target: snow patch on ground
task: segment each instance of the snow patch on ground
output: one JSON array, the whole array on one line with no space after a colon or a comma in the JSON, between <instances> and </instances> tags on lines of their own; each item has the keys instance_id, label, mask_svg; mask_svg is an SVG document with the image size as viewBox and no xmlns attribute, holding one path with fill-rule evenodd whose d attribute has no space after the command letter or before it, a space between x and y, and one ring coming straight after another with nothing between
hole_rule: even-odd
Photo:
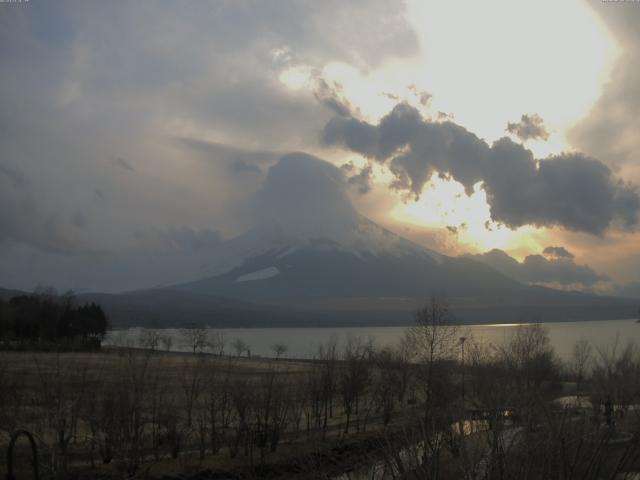
<instances>
[{"instance_id":1,"label":"snow patch on ground","mask_svg":"<svg viewBox=\"0 0 640 480\"><path fill-rule=\"evenodd\" d=\"M259 270L237 277L234 282L235 283L250 281L263 280L276 276L281 272L274 266Z\"/></svg>"}]
</instances>

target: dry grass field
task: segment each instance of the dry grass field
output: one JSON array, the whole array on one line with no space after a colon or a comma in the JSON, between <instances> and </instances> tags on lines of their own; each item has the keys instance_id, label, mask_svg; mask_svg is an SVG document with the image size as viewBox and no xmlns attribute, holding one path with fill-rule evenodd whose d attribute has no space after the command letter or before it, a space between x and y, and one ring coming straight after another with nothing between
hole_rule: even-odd
<instances>
[{"instance_id":1,"label":"dry grass field","mask_svg":"<svg viewBox=\"0 0 640 480\"><path fill-rule=\"evenodd\" d=\"M314 362L306 361L243 358L202 354L155 352L136 349L109 349L101 352L61 353L39 352L0 352L0 445L3 461L11 432L21 428L30 431L37 440L41 471L51 477L82 474L88 478L95 476L154 476L206 470L240 474L258 467L265 469L267 465L314 471L308 463L318 461L337 444L342 449L334 455L334 463L352 449L359 450L359 442L368 442L382 427L379 399L365 386L375 374L372 363L361 379L353 378L353 402L344 405L345 376L338 375L345 366L334 359ZM16 452L23 457L27 452L22 443ZM304 469L295 464L304 458Z\"/></svg>"},{"instance_id":2,"label":"dry grass field","mask_svg":"<svg viewBox=\"0 0 640 480\"><path fill-rule=\"evenodd\" d=\"M385 470L387 478L438 479L479 478L507 480L520 478L569 480L611 478L640 469L640 352L634 345L595 353L581 343L572 362L561 365L550 346L546 332L540 325L523 326L502 345L484 345L467 338L465 362L457 362L458 338L453 330L429 323L415 328L409 341L393 350L376 350L365 341L353 338L340 348L330 344L322 347L313 361L257 358L199 353L179 353L130 348L112 348L92 353L0 352L0 462L6 470L6 453L11 433L21 429L31 432L37 443L40 479L94 478L211 479L293 478L312 479L371 478L372 470ZM15 452L16 472L29 475L28 445L20 440ZM582 402L555 402L571 383Z\"/></svg>"}]
</instances>

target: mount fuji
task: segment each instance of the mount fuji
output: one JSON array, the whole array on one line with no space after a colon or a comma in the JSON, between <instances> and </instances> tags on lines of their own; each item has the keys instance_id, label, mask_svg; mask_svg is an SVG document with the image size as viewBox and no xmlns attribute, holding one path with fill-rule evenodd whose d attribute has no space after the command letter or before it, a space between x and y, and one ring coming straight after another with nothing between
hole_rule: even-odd
<instances>
[{"instance_id":1,"label":"mount fuji","mask_svg":"<svg viewBox=\"0 0 640 480\"><path fill-rule=\"evenodd\" d=\"M380 304L384 298L393 303L399 299L420 298L433 292L478 295L522 289L521 285L479 262L445 256L406 240L359 214L350 201L341 171L328 163L305 154L291 154L284 157L270 169L262 189L257 196L257 215L263 221L244 235L230 241L226 246L230 251L240 251L242 246L253 253L222 274L176 286L176 289L204 294L215 293L233 298L270 304L305 307L347 303L346 299L373 301Z\"/></svg>"},{"instance_id":2,"label":"mount fuji","mask_svg":"<svg viewBox=\"0 0 640 480\"><path fill-rule=\"evenodd\" d=\"M263 225L230 242L248 245L254 239L259 240L252 249L254 254L244 259L238 266L218 275L171 287L176 290L207 294L214 293L247 301L282 305L319 306L339 300L344 304L346 299L366 299L379 303L425 297L431 293L466 295L483 295L526 290L526 287L485 265L472 259L448 257L408 241L362 216L358 216L351 227L340 232L342 237L328 236L306 237L292 234L279 224Z\"/></svg>"},{"instance_id":3,"label":"mount fuji","mask_svg":"<svg viewBox=\"0 0 640 480\"><path fill-rule=\"evenodd\" d=\"M345 178L339 168L307 154L289 154L271 167L255 200L256 226L238 237L222 242L220 249L226 260L210 267L210 275L160 288L95 298L108 306L112 316L124 323L149 323L149 319L162 324L178 324L196 321L228 326L409 324L416 308L432 293L445 296L459 322L509 322L620 318L633 314L635 307L631 302L616 298L561 291L523 284L472 258L446 256L416 244L382 227L358 213L349 199Z\"/></svg>"}]
</instances>

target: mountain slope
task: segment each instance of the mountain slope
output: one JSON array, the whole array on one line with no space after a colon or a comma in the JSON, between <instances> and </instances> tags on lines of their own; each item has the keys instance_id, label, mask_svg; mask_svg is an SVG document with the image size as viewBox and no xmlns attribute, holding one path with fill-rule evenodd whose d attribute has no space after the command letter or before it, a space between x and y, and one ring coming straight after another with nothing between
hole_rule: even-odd
<instances>
[{"instance_id":1,"label":"mountain slope","mask_svg":"<svg viewBox=\"0 0 640 480\"><path fill-rule=\"evenodd\" d=\"M316 239L302 245L281 245L249 258L239 266L223 274L177 286L172 288L204 294L213 294L262 303L295 304L311 299L349 298L422 297L436 292L447 295L484 295L527 290L524 286L510 279L487 266L473 260L441 257L436 261L428 252L412 251L380 251L376 252L352 250L330 240Z\"/></svg>"},{"instance_id":2,"label":"mountain slope","mask_svg":"<svg viewBox=\"0 0 640 480\"><path fill-rule=\"evenodd\" d=\"M635 307L633 301L525 285L472 258L452 258L423 248L361 217L354 231L342 233L341 240L325 238L304 238L287 234L281 226L272 226L268 244L264 244L257 254L248 258L238 266L222 274L170 287L184 294L215 295L260 306L278 308L314 316L321 310L325 322L405 324L410 323L412 313L430 294L440 294L447 298L460 322L488 322L551 321L632 317Z\"/></svg>"},{"instance_id":3,"label":"mountain slope","mask_svg":"<svg viewBox=\"0 0 640 480\"><path fill-rule=\"evenodd\" d=\"M247 252L245 256L230 256L227 270L205 278L168 287L184 294L215 295L259 305L310 312L337 312L340 318L359 315L374 317L385 315L388 322L407 321L412 311L432 293L447 297L462 321L514 321L518 319L561 320L567 318L613 318L630 315L633 310L627 300L569 293L527 286L507 276L486 264L470 258L453 258L442 255L415 244L381 227L358 213L349 200L345 179L338 168L306 154L291 154L284 157L270 169L262 189L257 196L256 211L262 220L260 226L235 239L226 242L223 248L231 252Z\"/></svg>"}]
</instances>

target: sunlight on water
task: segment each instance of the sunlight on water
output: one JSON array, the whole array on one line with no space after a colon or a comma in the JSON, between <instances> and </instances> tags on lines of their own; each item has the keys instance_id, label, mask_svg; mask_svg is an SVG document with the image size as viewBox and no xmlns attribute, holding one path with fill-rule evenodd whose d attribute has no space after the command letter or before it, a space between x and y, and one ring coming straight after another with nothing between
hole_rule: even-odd
<instances>
[{"instance_id":1,"label":"sunlight on water","mask_svg":"<svg viewBox=\"0 0 640 480\"><path fill-rule=\"evenodd\" d=\"M268 328L216 329L224 334L227 344L239 338L248 344L252 356L274 357L272 346L277 343L282 343L289 347L285 357L296 358L313 358L317 353L319 346L333 340L342 345L350 335L367 339L371 338L377 347L392 346L399 344L407 327L346 327L344 328ZM634 320L611 320L605 321L571 322L557 322L544 324L549 334L551 344L561 359L569 359L574 342L584 338L598 348L609 348L617 341L623 345L632 340L640 344L640 325ZM508 339L519 324L458 326L460 335L490 344L498 345ZM105 340L104 345L123 345L136 346L141 329L128 329L111 331ZM162 333L174 337L172 351L189 351L184 342L181 329L167 329ZM230 354L231 348L226 346Z\"/></svg>"}]
</instances>

